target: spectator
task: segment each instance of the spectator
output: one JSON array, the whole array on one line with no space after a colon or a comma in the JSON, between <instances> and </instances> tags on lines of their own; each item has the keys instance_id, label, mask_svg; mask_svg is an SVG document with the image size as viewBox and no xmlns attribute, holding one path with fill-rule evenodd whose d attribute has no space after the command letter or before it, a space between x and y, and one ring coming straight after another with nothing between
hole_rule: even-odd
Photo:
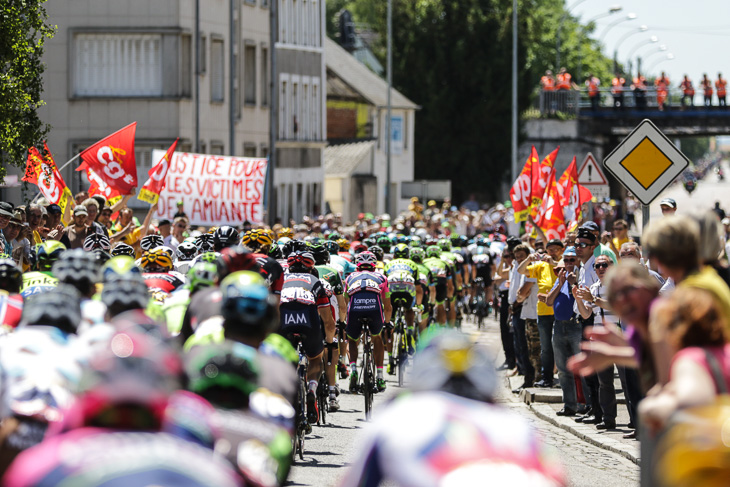
<instances>
[{"instance_id":1,"label":"spectator","mask_svg":"<svg viewBox=\"0 0 730 487\"><path fill-rule=\"evenodd\" d=\"M619 255L622 245L630 241L631 240L628 234L628 221L621 219L613 221L613 237L609 240L609 244L611 249L615 255Z\"/></svg>"},{"instance_id":2,"label":"spectator","mask_svg":"<svg viewBox=\"0 0 730 487\"><path fill-rule=\"evenodd\" d=\"M519 284L516 301L521 307L519 316L520 324L524 323L524 334L519 337L523 358L529 365L525 375L525 387L532 387L537 379L538 383L543 379L540 358L540 334L537 323L538 286L536 278L520 275L518 265L518 280ZM521 264L530 256L530 248L521 243L513 252L516 261Z\"/></svg>"},{"instance_id":3,"label":"spectator","mask_svg":"<svg viewBox=\"0 0 730 487\"><path fill-rule=\"evenodd\" d=\"M184 200L180 200L176 202L177 211L174 215L173 218L183 217L187 217L186 213L184 211Z\"/></svg>"},{"instance_id":4,"label":"spectator","mask_svg":"<svg viewBox=\"0 0 730 487\"><path fill-rule=\"evenodd\" d=\"M687 101L689 102L689 106L693 106L693 102L695 91L692 82L685 73L684 78L680 84L680 87L682 90L683 95L681 99L681 104L683 108L687 105Z\"/></svg>"},{"instance_id":5,"label":"spectator","mask_svg":"<svg viewBox=\"0 0 730 487\"><path fill-rule=\"evenodd\" d=\"M726 216L726 214L724 211L720 206L720 202L716 201L714 206L712 210L718 217L718 218L721 222Z\"/></svg>"},{"instance_id":6,"label":"spectator","mask_svg":"<svg viewBox=\"0 0 730 487\"><path fill-rule=\"evenodd\" d=\"M722 74L718 72L718 78L715 82L715 87L717 91L718 103L719 107L726 107L726 84L727 84L726 80L722 78Z\"/></svg>"},{"instance_id":7,"label":"spectator","mask_svg":"<svg viewBox=\"0 0 730 487\"><path fill-rule=\"evenodd\" d=\"M553 75L552 71L548 69L545 73L541 78L540 83L542 90L547 92L551 92L555 90L555 78Z\"/></svg>"},{"instance_id":8,"label":"spectator","mask_svg":"<svg viewBox=\"0 0 730 487\"><path fill-rule=\"evenodd\" d=\"M99 214L99 205L97 200L93 198L87 198L83 203L87 210L88 214L86 223L88 227L92 230L92 233L102 234L108 237L108 232L107 227L97 222L96 219Z\"/></svg>"},{"instance_id":9,"label":"spectator","mask_svg":"<svg viewBox=\"0 0 730 487\"><path fill-rule=\"evenodd\" d=\"M74 199L77 206L82 205L85 200L88 199L89 195L87 191L81 191L74 196Z\"/></svg>"},{"instance_id":10,"label":"spectator","mask_svg":"<svg viewBox=\"0 0 730 487\"><path fill-rule=\"evenodd\" d=\"M48 216L48 219L46 223L47 227L52 230L58 228L59 226L63 227L62 216L62 210L60 206L56 204L51 204L46 207L46 212Z\"/></svg>"},{"instance_id":11,"label":"spectator","mask_svg":"<svg viewBox=\"0 0 730 487\"><path fill-rule=\"evenodd\" d=\"M45 212L44 208L39 205L31 204L29 208L27 213L28 223L33 236L33 245L41 244L43 240L39 232L41 226L42 216Z\"/></svg>"},{"instance_id":12,"label":"spectator","mask_svg":"<svg viewBox=\"0 0 730 487\"><path fill-rule=\"evenodd\" d=\"M614 109L624 109L624 87L626 80L623 76L623 74L618 74L618 72L612 81L611 91L613 98L613 105Z\"/></svg>"},{"instance_id":13,"label":"spectator","mask_svg":"<svg viewBox=\"0 0 730 487\"><path fill-rule=\"evenodd\" d=\"M581 226L580 229L585 229L591 232L594 236L597 243L600 236L600 243L597 244L594 251L594 256L605 255L612 259L614 264L617 263L617 258L610 246L611 235L609 232L605 232L601 235L598 225L592 221L588 221Z\"/></svg>"},{"instance_id":14,"label":"spectator","mask_svg":"<svg viewBox=\"0 0 730 487\"><path fill-rule=\"evenodd\" d=\"M500 314L500 331L503 349L505 356L505 362L500 366L499 370L511 370L516 368L515 352L514 345L514 338L512 330L509 320L509 308L510 304L508 300L509 288L509 277L510 271L513 261L513 256L509 249L505 248L502 253L501 259L495 277L495 284L499 292ZM518 372L515 369L514 373Z\"/></svg>"},{"instance_id":15,"label":"spectator","mask_svg":"<svg viewBox=\"0 0 730 487\"><path fill-rule=\"evenodd\" d=\"M13 217L13 205L9 203L0 201L0 252L8 255L12 255L12 246L6 238L5 234L11 218Z\"/></svg>"},{"instance_id":16,"label":"spectator","mask_svg":"<svg viewBox=\"0 0 730 487\"><path fill-rule=\"evenodd\" d=\"M93 233L93 231L86 223L88 217L88 213L86 207L82 205L77 205L73 211L73 222L69 226L65 228L60 241L68 249L72 249L83 248L84 241L89 234Z\"/></svg>"},{"instance_id":17,"label":"spectator","mask_svg":"<svg viewBox=\"0 0 730 487\"><path fill-rule=\"evenodd\" d=\"M111 219L112 213L112 209L107 206L102 206L100 209L98 218L97 219L98 223L106 228L108 233L111 228L112 224Z\"/></svg>"},{"instance_id":18,"label":"spectator","mask_svg":"<svg viewBox=\"0 0 730 487\"><path fill-rule=\"evenodd\" d=\"M646 107L646 94L647 88L646 83L646 79L641 73L637 73L637 76L634 78L632 86L633 94L634 92L635 105L638 110L644 110Z\"/></svg>"},{"instance_id":19,"label":"spectator","mask_svg":"<svg viewBox=\"0 0 730 487\"><path fill-rule=\"evenodd\" d=\"M663 111L665 107L668 93L668 89L670 85L670 81L663 70L660 77L655 80L655 84L657 96L657 103L659 111Z\"/></svg>"},{"instance_id":20,"label":"spectator","mask_svg":"<svg viewBox=\"0 0 730 487\"><path fill-rule=\"evenodd\" d=\"M663 216L670 216L675 214L677 209L677 205L676 201L672 198L665 198L660 201L660 206Z\"/></svg>"},{"instance_id":21,"label":"spectator","mask_svg":"<svg viewBox=\"0 0 730 487\"><path fill-rule=\"evenodd\" d=\"M590 101L592 110L597 112L600 102L600 93L599 88L600 84L600 80L596 77L591 74L589 74L585 82L588 90L588 94Z\"/></svg>"},{"instance_id":22,"label":"spectator","mask_svg":"<svg viewBox=\"0 0 730 487\"><path fill-rule=\"evenodd\" d=\"M621 260L627 260L634 261L644 266L644 264L640 247L636 242L630 241L623 244L620 249L619 255ZM656 279L660 286L664 285L665 282L665 278L655 271L647 268L650 275Z\"/></svg>"},{"instance_id":23,"label":"spectator","mask_svg":"<svg viewBox=\"0 0 730 487\"><path fill-rule=\"evenodd\" d=\"M704 73L701 83L703 89L704 97L704 103L705 107L712 107L713 86L712 81L708 78L706 73Z\"/></svg>"}]
</instances>

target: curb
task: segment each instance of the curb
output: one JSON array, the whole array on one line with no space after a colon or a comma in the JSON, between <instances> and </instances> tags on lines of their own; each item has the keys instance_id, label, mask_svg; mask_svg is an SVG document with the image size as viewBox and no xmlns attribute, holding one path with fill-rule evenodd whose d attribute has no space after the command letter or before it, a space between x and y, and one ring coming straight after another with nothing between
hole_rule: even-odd
<instances>
[{"instance_id":1,"label":"curb","mask_svg":"<svg viewBox=\"0 0 730 487\"><path fill-rule=\"evenodd\" d=\"M592 436L580 430L585 427L587 431L596 431L588 426L582 427L578 427L563 423L555 417L555 413L549 405L529 404L528 402L528 407L534 412L537 417L554 425L597 447L616 453L626 458L636 464L640 465L640 458L637 453L622 442L609 438L604 438L602 442Z\"/></svg>"}]
</instances>

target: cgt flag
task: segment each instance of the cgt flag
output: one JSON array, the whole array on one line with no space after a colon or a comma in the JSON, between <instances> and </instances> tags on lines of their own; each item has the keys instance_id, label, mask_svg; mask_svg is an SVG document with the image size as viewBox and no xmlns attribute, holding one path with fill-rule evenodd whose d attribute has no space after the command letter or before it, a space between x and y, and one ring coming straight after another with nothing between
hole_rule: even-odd
<instances>
[{"instance_id":1,"label":"cgt flag","mask_svg":"<svg viewBox=\"0 0 730 487\"><path fill-rule=\"evenodd\" d=\"M530 211L532 180L532 168L538 164L539 160L537 152L534 146L532 146L531 152L520 174L510 190L510 197L514 212L514 219L516 223L526 221Z\"/></svg>"},{"instance_id":2,"label":"cgt flag","mask_svg":"<svg viewBox=\"0 0 730 487\"><path fill-rule=\"evenodd\" d=\"M563 212L563 208L560 202L559 192L555 180L555 172L553 169L548 180L548 187L545 193L543 202L539 212L539 218L536 222L537 226L541 228L548 239L564 239L566 234L566 227Z\"/></svg>"},{"instance_id":3,"label":"cgt flag","mask_svg":"<svg viewBox=\"0 0 730 487\"><path fill-rule=\"evenodd\" d=\"M547 156L545 158L539 166L535 165L532 166L532 184L530 209L530 213L533 218L536 217L544 195L549 188L548 181L556 159L559 150L559 146Z\"/></svg>"},{"instance_id":4,"label":"cgt flag","mask_svg":"<svg viewBox=\"0 0 730 487\"><path fill-rule=\"evenodd\" d=\"M178 137L173 143L159 162L148 171L149 178L141 189L136 199L147 202L153 205L158 202L160 193L165 186L166 178L172 157L179 140Z\"/></svg>"},{"instance_id":5,"label":"cgt flag","mask_svg":"<svg viewBox=\"0 0 730 487\"><path fill-rule=\"evenodd\" d=\"M65 224L69 223L70 219L67 215L66 210L73 201L73 196L70 190L66 185L45 142L44 143L44 148L46 156L41 155L37 148L31 147L29 151L25 173L22 180L37 185L41 193L50 203L59 205L62 211L62 218Z\"/></svg>"},{"instance_id":6,"label":"cgt flag","mask_svg":"<svg viewBox=\"0 0 730 487\"><path fill-rule=\"evenodd\" d=\"M103 182L123 195L132 193L133 189L137 187L137 173L134 150L134 146L136 127L136 122L133 123L106 137L85 150L80 155L83 162L76 170L91 169Z\"/></svg>"},{"instance_id":7,"label":"cgt flag","mask_svg":"<svg viewBox=\"0 0 730 487\"><path fill-rule=\"evenodd\" d=\"M575 155L571 162L562 175L557 184L560 197L561 206L565 207L568 206L572 189L578 180L576 160Z\"/></svg>"}]
</instances>

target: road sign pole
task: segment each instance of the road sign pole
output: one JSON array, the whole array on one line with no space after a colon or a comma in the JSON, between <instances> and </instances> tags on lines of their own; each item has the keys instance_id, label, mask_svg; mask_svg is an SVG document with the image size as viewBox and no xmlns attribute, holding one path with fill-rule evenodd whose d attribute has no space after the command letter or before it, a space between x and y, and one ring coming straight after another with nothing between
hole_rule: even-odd
<instances>
[{"instance_id":1,"label":"road sign pole","mask_svg":"<svg viewBox=\"0 0 730 487\"><path fill-rule=\"evenodd\" d=\"M642 205L642 233L646 228L649 223L650 217L650 206L648 205Z\"/></svg>"}]
</instances>

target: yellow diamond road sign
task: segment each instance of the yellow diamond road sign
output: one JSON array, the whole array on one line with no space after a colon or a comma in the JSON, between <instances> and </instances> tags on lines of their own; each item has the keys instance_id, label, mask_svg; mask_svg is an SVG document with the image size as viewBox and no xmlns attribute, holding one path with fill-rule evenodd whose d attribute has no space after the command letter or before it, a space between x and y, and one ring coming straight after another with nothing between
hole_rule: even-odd
<instances>
[{"instance_id":1,"label":"yellow diamond road sign","mask_svg":"<svg viewBox=\"0 0 730 487\"><path fill-rule=\"evenodd\" d=\"M650 120L645 119L604 159L603 164L625 188L633 193L644 205L648 205L689 165L689 161Z\"/></svg>"}]
</instances>

